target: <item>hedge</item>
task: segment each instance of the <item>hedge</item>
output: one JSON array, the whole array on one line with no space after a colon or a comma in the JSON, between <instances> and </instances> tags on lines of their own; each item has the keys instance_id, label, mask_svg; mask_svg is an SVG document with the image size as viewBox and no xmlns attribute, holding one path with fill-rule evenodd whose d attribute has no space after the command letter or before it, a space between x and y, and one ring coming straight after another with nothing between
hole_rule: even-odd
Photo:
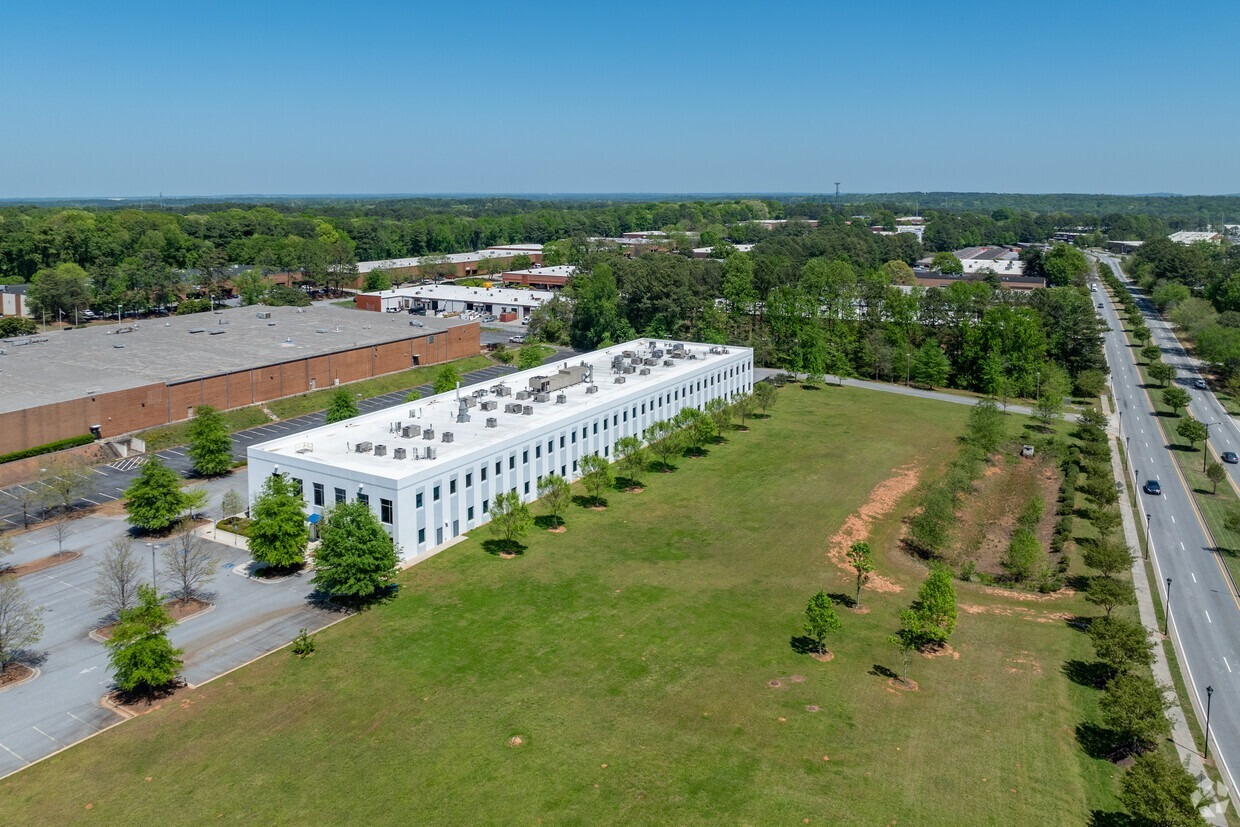
<instances>
[{"instance_id":1,"label":"hedge","mask_svg":"<svg viewBox=\"0 0 1240 827\"><path fill-rule=\"evenodd\" d=\"M38 446L11 453L0 455L0 464L11 462L79 446L90 444L96 440L92 435L87 434L64 439Z\"/></svg>"}]
</instances>

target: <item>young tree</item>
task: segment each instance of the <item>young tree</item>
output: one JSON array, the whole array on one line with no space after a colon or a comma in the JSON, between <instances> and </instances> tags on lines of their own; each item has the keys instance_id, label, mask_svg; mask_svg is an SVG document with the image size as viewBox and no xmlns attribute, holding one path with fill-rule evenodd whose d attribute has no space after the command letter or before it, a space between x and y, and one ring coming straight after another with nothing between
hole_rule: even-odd
<instances>
[{"instance_id":1,"label":"young tree","mask_svg":"<svg viewBox=\"0 0 1240 827\"><path fill-rule=\"evenodd\" d=\"M143 585L139 587L138 605L121 611L120 620L106 644L116 686L123 692L130 693L142 691L151 696L158 690L171 684L176 678L182 664L181 651L171 644L167 633L173 624L173 620L161 603L155 587Z\"/></svg>"},{"instance_id":2,"label":"young tree","mask_svg":"<svg viewBox=\"0 0 1240 827\"><path fill-rule=\"evenodd\" d=\"M930 388L946 386L951 368L950 362L936 340L928 339L917 352L912 368L912 375L913 381L920 385Z\"/></svg>"},{"instance_id":3,"label":"young tree","mask_svg":"<svg viewBox=\"0 0 1240 827\"><path fill-rule=\"evenodd\" d=\"M360 411L354 395L346 388L340 387L333 392L329 399L326 415L326 423L330 424L342 421L358 416Z\"/></svg>"},{"instance_id":4,"label":"young tree","mask_svg":"<svg viewBox=\"0 0 1240 827\"><path fill-rule=\"evenodd\" d=\"M639 436L627 436L619 439L615 445L615 453L617 457L617 463L625 476L634 486L639 484L639 475L644 471L648 464L647 450Z\"/></svg>"},{"instance_id":5,"label":"young tree","mask_svg":"<svg viewBox=\"0 0 1240 827\"><path fill-rule=\"evenodd\" d=\"M367 503L356 501L337 504L326 513L321 530L321 543L314 555L315 564L314 585L326 593L354 598L367 598L393 585L399 560L395 544Z\"/></svg>"},{"instance_id":6,"label":"young tree","mask_svg":"<svg viewBox=\"0 0 1240 827\"><path fill-rule=\"evenodd\" d=\"M1064 371L1052 363L1048 363L1042 366L1037 398L1035 402L1035 415L1045 429L1049 428L1052 422L1061 417L1063 406L1070 384Z\"/></svg>"},{"instance_id":7,"label":"young tree","mask_svg":"<svg viewBox=\"0 0 1240 827\"><path fill-rule=\"evenodd\" d=\"M0 577L0 675L2 675L10 662L23 650L37 642L43 631L42 615L43 609L31 606L25 594L14 577Z\"/></svg>"},{"instance_id":8,"label":"young tree","mask_svg":"<svg viewBox=\"0 0 1240 827\"><path fill-rule=\"evenodd\" d=\"M1002 446L1007 437L1007 430L1003 415L993 399L981 399L970 410L966 424L966 440L986 454L994 453Z\"/></svg>"},{"instance_id":9,"label":"young tree","mask_svg":"<svg viewBox=\"0 0 1240 827\"><path fill-rule=\"evenodd\" d=\"M195 525L186 519L179 527L179 532L172 542L163 549L162 553L165 575L176 584L176 593L183 604L197 598L202 587L215 576L219 562L207 545L195 531Z\"/></svg>"},{"instance_id":10,"label":"young tree","mask_svg":"<svg viewBox=\"0 0 1240 827\"><path fill-rule=\"evenodd\" d=\"M1133 339L1145 347L1151 338L1151 332L1147 325L1142 322L1138 321L1132 327L1130 332ZM1156 353L1153 358L1159 358L1160 353Z\"/></svg>"},{"instance_id":11,"label":"young tree","mask_svg":"<svg viewBox=\"0 0 1240 827\"><path fill-rule=\"evenodd\" d=\"M1086 565L1101 572L1105 576L1111 577L1130 568L1132 564L1132 553L1125 543L1120 540L1104 537L1100 537L1085 545L1082 558Z\"/></svg>"},{"instance_id":12,"label":"young tree","mask_svg":"<svg viewBox=\"0 0 1240 827\"><path fill-rule=\"evenodd\" d=\"M5 533L0 532L0 570L3 569L2 563L5 558L14 553L14 544L11 538Z\"/></svg>"},{"instance_id":13,"label":"young tree","mask_svg":"<svg viewBox=\"0 0 1240 827\"><path fill-rule=\"evenodd\" d=\"M187 452L197 473L203 476L218 476L229 472L232 466L231 441L224 418L220 412L210 406L203 405L196 408L189 429L189 446Z\"/></svg>"},{"instance_id":14,"label":"young tree","mask_svg":"<svg viewBox=\"0 0 1240 827\"><path fill-rule=\"evenodd\" d=\"M1001 562L1003 567L1016 583L1022 582L1033 574L1043 555L1043 550L1035 535L1029 529L1022 526L1016 529Z\"/></svg>"},{"instance_id":15,"label":"young tree","mask_svg":"<svg viewBox=\"0 0 1240 827\"><path fill-rule=\"evenodd\" d=\"M543 360L543 352L541 346L534 344L525 344L519 350L517 356L517 365L520 370L527 370L535 368L542 364Z\"/></svg>"},{"instance_id":16,"label":"young tree","mask_svg":"<svg viewBox=\"0 0 1240 827\"><path fill-rule=\"evenodd\" d=\"M65 455L52 461L42 473L40 479L43 485L41 492L45 506L54 510L59 509L67 513L71 507L90 487L89 470L85 460L78 456Z\"/></svg>"},{"instance_id":17,"label":"young tree","mask_svg":"<svg viewBox=\"0 0 1240 827\"><path fill-rule=\"evenodd\" d=\"M96 586L92 604L105 610L108 617L118 616L123 611L136 605L140 576L141 562L134 551L128 534L112 539L97 566Z\"/></svg>"},{"instance_id":18,"label":"young tree","mask_svg":"<svg viewBox=\"0 0 1240 827\"><path fill-rule=\"evenodd\" d=\"M589 493L592 503L596 505L601 504L602 492L611 486L614 482L609 461L602 457L594 454L587 454L580 459L580 466L582 483Z\"/></svg>"},{"instance_id":19,"label":"young tree","mask_svg":"<svg viewBox=\"0 0 1240 827\"><path fill-rule=\"evenodd\" d=\"M1110 617L1113 609L1121 605L1131 605L1135 603L1135 595L1131 587L1126 583L1106 576L1095 576L1090 579L1086 595L1087 601L1104 609L1106 616Z\"/></svg>"},{"instance_id":20,"label":"young tree","mask_svg":"<svg viewBox=\"0 0 1240 827\"><path fill-rule=\"evenodd\" d=\"M1195 450L1195 443L1204 441L1207 438L1208 432L1207 426L1194 418L1190 415L1186 414L1179 423L1176 430L1177 434L1188 442L1190 450Z\"/></svg>"},{"instance_id":21,"label":"young tree","mask_svg":"<svg viewBox=\"0 0 1240 827\"><path fill-rule=\"evenodd\" d=\"M954 631L957 617L956 596L954 583L951 571L945 566L936 564L931 567L930 574L920 587L917 598L911 607L918 616L922 636L918 646L943 645Z\"/></svg>"},{"instance_id":22,"label":"young tree","mask_svg":"<svg viewBox=\"0 0 1240 827\"><path fill-rule=\"evenodd\" d=\"M1163 361L1155 361L1148 366L1147 371L1151 379L1158 382L1161 386L1166 387L1177 375L1177 369Z\"/></svg>"},{"instance_id":23,"label":"young tree","mask_svg":"<svg viewBox=\"0 0 1240 827\"><path fill-rule=\"evenodd\" d=\"M899 614L899 626L896 632L888 638L888 642L899 649L902 659L902 673L901 682L908 685L908 670L909 658L911 651L921 646L921 642L924 638L923 621L921 615L912 609L903 609Z\"/></svg>"},{"instance_id":24,"label":"young tree","mask_svg":"<svg viewBox=\"0 0 1240 827\"><path fill-rule=\"evenodd\" d=\"M557 474L549 474L540 481L537 488L538 496L544 503L556 526L563 525L562 513L566 508L571 498L571 489L569 483L564 478Z\"/></svg>"},{"instance_id":25,"label":"young tree","mask_svg":"<svg viewBox=\"0 0 1240 827\"><path fill-rule=\"evenodd\" d=\"M181 489L179 476L163 464L162 460L156 455L143 465L139 475L125 492L125 505L128 523L144 531L155 532L166 530L178 521L187 504L186 496Z\"/></svg>"},{"instance_id":26,"label":"young tree","mask_svg":"<svg viewBox=\"0 0 1240 827\"><path fill-rule=\"evenodd\" d=\"M671 459L681 450L682 432L673 422L666 420L660 420L648 427L645 433L647 440L655 454L659 457L663 470L671 470Z\"/></svg>"},{"instance_id":27,"label":"young tree","mask_svg":"<svg viewBox=\"0 0 1240 827\"><path fill-rule=\"evenodd\" d=\"M199 519L206 508L209 498L209 492L203 487L192 487L183 490L184 501L183 506L184 517L182 519L193 521Z\"/></svg>"},{"instance_id":28,"label":"young tree","mask_svg":"<svg viewBox=\"0 0 1240 827\"><path fill-rule=\"evenodd\" d=\"M1111 670L1113 674L1121 674L1137 667L1147 666L1154 662L1153 646L1144 628L1137 624L1119 617L1105 616L1092 620L1088 633L1099 660Z\"/></svg>"},{"instance_id":29,"label":"young tree","mask_svg":"<svg viewBox=\"0 0 1240 827\"><path fill-rule=\"evenodd\" d=\"M856 575L856 588L855 601L859 606L859 597L864 583L868 581L870 574L874 569L872 554L869 544L865 542L854 542L846 553L848 561L855 571Z\"/></svg>"},{"instance_id":30,"label":"young tree","mask_svg":"<svg viewBox=\"0 0 1240 827\"><path fill-rule=\"evenodd\" d=\"M1161 348L1156 345L1147 345L1141 349L1140 353L1142 357L1146 362L1147 366L1152 365L1157 360L1161 358Z\"/></svg>"},{"instance_id":31,"label":"young tree","mask_svg":"<svg viewBox=\"0 0 1240 827\"><path fill-rule=\"evenodd\" d=\"M1174 416L1178 416L1180 409L1187 407L1192 399L1186 390L1173 386L1163 391L1162 396L1162 400L1164 404L1171 408Z\"/></svg>"},{"instance_id":32,"label":"young tree","mask_svg":"<svg viewBox=\"0 0 1240 827\"><path fill-rule=\"evenodd\" d=\"M1170 734L1170 723L1164 715L1171 702L1166 699L1164 689L1157 684L1152 677L1129 673L1119 675L1110 681L1099 703L1104 725L1113 733L1120 745L1132 753L1144 753L1154 748L1158 742Z\"/></svg>"},{"instance_id":33,"label":"young tree","mask_svg":"<svg viewBox=\"0 0 1240 827\"><path fill-rule=\"evenodd\" d=\"M225 519L239 514L244 510L245 506L244 500L236 490L231 489L222 496L220 505L221 519Z\"/></svg>"},{"instance_id":34,"label":"young tree","mask_svg":"<svg viewBox=\"0 0 1240 827\"><path fill-rule=\"evenodd\" d=\"M1217 488L1219 483L1226 479L1227 475L1225 470L1221 464L1216 462L1211 462L1206 469L1206 476L1212 483L1212 494L1217 494Z\"/></svg>"},{"instance_id":35,"label":"young tree","mask_svg":"<svg viewBox=\"0 0 1240 827\"><path fill-rule=\"evenodd\" d=\"M1140 827L1207 827L1208 823L1200 811L1202 803L1196 779L1178 763L1161 751L1156 750L1138 756L1123 778L1120 800Z\"/></svg>"},{"instance_id":36,"label":"young tree","mask_svg":"<svg viewBox=\"0 0 1240 827\"><path fill-rule=\"evenodd\" d=\"M262 490L252 505L249 532L249 548L256 561L277 568L295 567L302 564L309 537L302 499L295 492L287 476L274 473L264 481Z\"/></svg>"},{"instance_id":37,"label":"young tree","mask_svg":"<svg viewBox=\"0 0 1240 827\"><path fill-rule=\"evenodd\" d=\"M769 409L775 404L779 390L769 381L762 381L754 384L753 389L753 395L756 405L761 409L764 416L768 414Z\"/></svg>"},{"instance_id":38,"label":"young tree","mask_svg":"<svg viewBox=\"0 0 1240 827\"><path fill-rule=\"evenodd\" d=\"M841 626L840 620L825 592L821 590L809 599L805 612L806 618L804 627L805 633L813 642L817 653L825 655L828 651L825 642L828 635L839 630Z\"/></svg>"},{"instance_id":39,"label":"young tree","mask_svg":"<svg viewBox=\"0 0 1240 827\"><path fill-rule=\"evenodd\" d=\"M63 520L56 523L52 526L52 531L57 543L58 549L58 554L64 552L64 543L70 534L70 526L69 522Z\"/></svg>"},{"instance_id":40,"label":"young tree","mask_svg":"<svg viewBox=\"0 0 1240 827\"><path fill-rule=\"evenodd\" d=\"M1091 510L1090 519L1100 536L1108 539L1121 524L1121 518L1119 510L1113 506L1097 506Z\"/></svg>"},{"instance_id":41,"label":"young tree","mask_svg":"<svg viewBox=\"0 0 1240 827\"><path fill-rule=\"evenodd\" d=\"M433 385L433 394L445 393L455 389L460 381L460 375L454 366L450 365L444 365L437 373Z\"/></svg>"},{"instance_id":42,"label":"young tree","mask_svg":"<svg viewBox=\"0 0 1240 827\"><path fill-rule=\"evenodd\" d=\"M717 398L709 401L705 407L705 414L712 419L717 436L722 436L730 430L733 416L733 407L724 398Z\"/></svg>"},{"instance_id":43,"label":"young tree","mask_svg":"<svg viewBox=\"0 0 1240 827\"><path fill-rule=\"evenodd\" d=\"M491 506L490 530L495 536L503 539L508 551L515 551L515 546L521 538L525 536L533 524L532 514L527 504L523 502L516 491L498 494Z\"/></svg>"},{"instance_id":44,"label":"young tree","mask_svg":"<svg viewBox=\"0 0 1240 827\"><path fill-rule=\"evenodd\" d=\"M741 394L734 399L732 406L738 420L741 430L747 429L746 421L752 414L756 403L753 394Z\"/></svg>"}]
</instances>

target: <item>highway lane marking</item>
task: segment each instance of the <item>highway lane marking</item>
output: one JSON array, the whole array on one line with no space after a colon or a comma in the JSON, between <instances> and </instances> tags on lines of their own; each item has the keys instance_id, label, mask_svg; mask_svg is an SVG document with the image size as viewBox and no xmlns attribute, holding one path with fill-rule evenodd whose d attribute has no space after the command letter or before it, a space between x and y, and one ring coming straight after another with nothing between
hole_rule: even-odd
<instances>
[{"instance_id":1,"label":"highway lane marking","mask_svg":"<svg viewBox=\"0 0 1240 827\"><path fill-rule=\"evenodd\" d=\"M45 732L36 726L31 726L35 731L47 738L58 745L61 745L61 742L49 735Z\"/></svg>"},{"instance_id":2,"label":"highway lane marking","mask_svg":"<svg viewBox=\"0 0 1240 827\"><path fill-rule=\"evenodd\" d=\"M1226 657L1223 657L1225 665L1229 672L1229 673L1233 671Z\"/></svg>"},{"instance_id":3,"label":"highway lane marking","mask_svg":"<svg viewBox=\"0 0 1240 827\"><path fill-rule=\"evenodd\" d=\"M1181 540L1180 542L1180 546L1182 551L1186 550L1183 542Z\"/></svg>"},{"instance_id":4,"label":"highway lane marking","mask_svg":"<svg viewBox=\"0 0 1240 827\"><path fill-rule=\"evenodd\" d=\"M1173 523L1174 525L1175 521L1174 515L1169 515L1172 523Z\"/></svg>"},{"instance_id":5,"label":"highway lane marking","mask_svg":"<svg viewBox=\"0 0 1240 827\"><path fill-rule=\"evenodd\" d=\"M0 748L2 748L7 752L12 755L25 764L31 763L25 759L20 755L10 749L2 743L0 743Z\"/></svg>"},{"instance_id":6,"label":"highway lane marking","mask_svg":"<svg viewBox=\"0 0 1240 827\"><path fill-rule=\"evenodd\" d=\"M1198 582L1195 576L1195 573L1191 572L1190 571L1190 575L1192 578L1194 583Z\"/></svg>"},{"instance_id":7,"label":"highway lane marking","mask_svg":"<svg viewBox=\"0 0 1240 827\"><path fill-rule=\"evenodd\" d=\"M1208 612L1209 611L1203 610L1208 622L1212 624L1212 621Z\"/></svg>"}]
</instances>

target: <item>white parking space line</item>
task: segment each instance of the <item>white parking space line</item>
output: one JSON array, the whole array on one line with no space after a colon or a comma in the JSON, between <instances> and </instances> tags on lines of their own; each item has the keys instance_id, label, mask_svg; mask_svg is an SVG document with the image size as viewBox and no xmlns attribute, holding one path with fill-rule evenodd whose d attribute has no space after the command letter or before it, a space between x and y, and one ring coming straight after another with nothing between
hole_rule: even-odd
<instances>
[{"instance_id":1,"label":"white parking space line","mask_svg":"<svg viewBox=\"0 0 1240 827\"><path fill-rule=\"evenodd\" d=\"M10 749L2 743L0 743L0 748L4 749L7 752L12 755L25 764L29 764L29 762L20 755Z\"/></svg>"},{"instance_id":2,"label":"white parking space line","mask_svg":"<svg viewBox=\"0 0 1240 827\"><path fill-rule=\"evenodd\" d=\"M96 725L77 716L71 712L65 713L70 717L98 731L101 729Z\"/></svg>"},{"instance_id":3,"label":"white parking space line","mask_svg":"<svg viewBox=\"0 0 1240 827\"><path fill-rule=\"evenodd\" d=\"M1208 622L1212 624L1212 621L1208 612L1208 611L1203 610Z\"/></svg>"},{"instance_id":4,"label":"white parking space line","mask_svg":"<svg viewBox=\"0 0 1240 827\"><path fill-rule=\"evenodd\" d=\"M1182 551L1186 550L1183 542L1181 540L1180 545Z\"/></svg>"},{"instance_id":5,"label":"white parking space line","mask_svg":"<svg viewBox=\"0 0 1240 827\"><path fill-rule=\"evenodd\" d=\"M1190 575L1192 578L1194 583L1198 582L1195 576L1195 573L1191 572L1190 571Z\"/></svg>"},{"instance_id":6,"label":"white parking space line","mask_svg":"<svg viewBox=\"0 0 1240 827\"><path fill-rule=\"evenodd\" d=\"M1175 521L1174 515L1170 515L1172 523L1173 523L1174 525Z\"/></svg>"},{"instance_id":7,"label":"white parking space line","mask_svg":"<svg viewBox=\"0 0 1240 827\"><path fill-rule=\"evenodd\" d=\"M1226 657L1223 657L1225 665L1229 672L1229 673L1233 671Z\"/></svg>"},{"instance_id":8,"label":"white parking space line","mask_svg":"<svg viewBox=\"0 0 1240 827\"><path fill-rule=\"evenodd\" d=\"M61 742L49 735L45 732L36 726L31 726L35 731L47 738L58 745L60 745Z\"/></svg>"}]
</instances>

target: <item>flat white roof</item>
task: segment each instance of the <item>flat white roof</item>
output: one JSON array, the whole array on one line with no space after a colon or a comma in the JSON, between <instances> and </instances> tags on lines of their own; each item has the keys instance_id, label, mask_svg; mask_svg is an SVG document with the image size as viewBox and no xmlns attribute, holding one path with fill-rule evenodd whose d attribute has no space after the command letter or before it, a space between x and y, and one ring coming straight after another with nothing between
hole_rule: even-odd
<instances>
[{"instance_id":1,"label":"flat white roof","mask_svg":"<svg viewBox=\"0 0 1240 827\"><path fill-rule=\"evenodd\" d=\"M521 243L519 244L493 245L487 248L488 250L505 251L510 251L520 253L542 253L544 245L540 243Z\"/></svg>"},{"instance_id":2,"label":"flat white roof","mask_svg":"<svg viewBox=\"0 0 1240 827\"><path fill-rule=\"evenodd\" d=\"M734 245L729 245L736 251L746 253L750 252L757 245L751 244L736 244ZM709 253L715 249L714 247L699 247L693 249L693 253Z\"/></svg>"},{"instance_id":3,"label":"flat white roof","mask_svg":"<svg viewBox=\"0 0 1240 827\"><path fill-rule=\"evenodd\" d=\"M404 258L362 262L358 262L358 273L366 273L376 269L393 269L414 267L420 265L424 259L434 259L438 256L428 255L428 256ZM466 253L447 254L442 257L450 263L470 263L492 258L512 258L515 252L510 249L488 249Z\"/></svg>"},{"instance_id":4,"label":"flat white roof","mask_svg":"<svg viewBox=\"0 0 1240 827\"><path fill-rule=\"evenodd\" d=\"M431 285L415 285L383 291L368 292L362 295L379 296L384 302L402 298L464 302L481 302L517 306L536 307L550 300L558 294L551 291L496 287L488 288L463 286L452 284L433 284Z\"/></svg>"},{"instance_id":5,"label":"flat white roof","mask_svg":"<svg viewBox=\"0 0 1240 827\"><path fill-rule=\"evenodd\" d=\"M671 358L670 342L642 338L570 360L505 376L500 382L492 381L396 406L253 446L248 450L278 464L281 455L296 459L299 466L309 461L384 479L396 481L453 465L475 453L481 454L516 435L578 421L596 411L612 411L631 400L636 405L651 393L674 387L678 382L709 371L712 365L730 364L751 357L750 349L683 342L686 358ZM538 376L554 376L561 369L585 364L592 370L592 383L582 382L549 392L550 401L516 400L515 392L529 390L529 380ZM617 385L612 367L613 357L621 357L627 351L649 358L656 349L664 351L648 375L621 374L626 381ZM423 454L428 446L436 450L436 459L393 459L393 448L403 448ZM475 405L467 408L469 422L457 422L461 401L480 388L488 389ZM434 430L433 439L403 437L396 423ZM358 444L367 442L387 447L385 456L355 450ZM504 412L508 403L531 408L531 414ZM512 390L512 395L498 396L489 389L501 384ZM481 410L483 401L497 402L497 410ZM442 442L445 431L453 434L453 442ZM496 419L496 427L487 427L488 418ZM563 393L564 403L554 401Z\"/></svg>"},{"instance_id":6,"label":"flat white roof","mask_svg":"<svg viewBox=\"0 0 1240 827\"><path fill-rule=\"evenodd\" d=\"M576 272L577 268L573 265L553 265L555 266L537 267L521 270L505 271L505 275L509 274L522 275L551 276L572 277Z\"/></svg>"}]
</instances>

